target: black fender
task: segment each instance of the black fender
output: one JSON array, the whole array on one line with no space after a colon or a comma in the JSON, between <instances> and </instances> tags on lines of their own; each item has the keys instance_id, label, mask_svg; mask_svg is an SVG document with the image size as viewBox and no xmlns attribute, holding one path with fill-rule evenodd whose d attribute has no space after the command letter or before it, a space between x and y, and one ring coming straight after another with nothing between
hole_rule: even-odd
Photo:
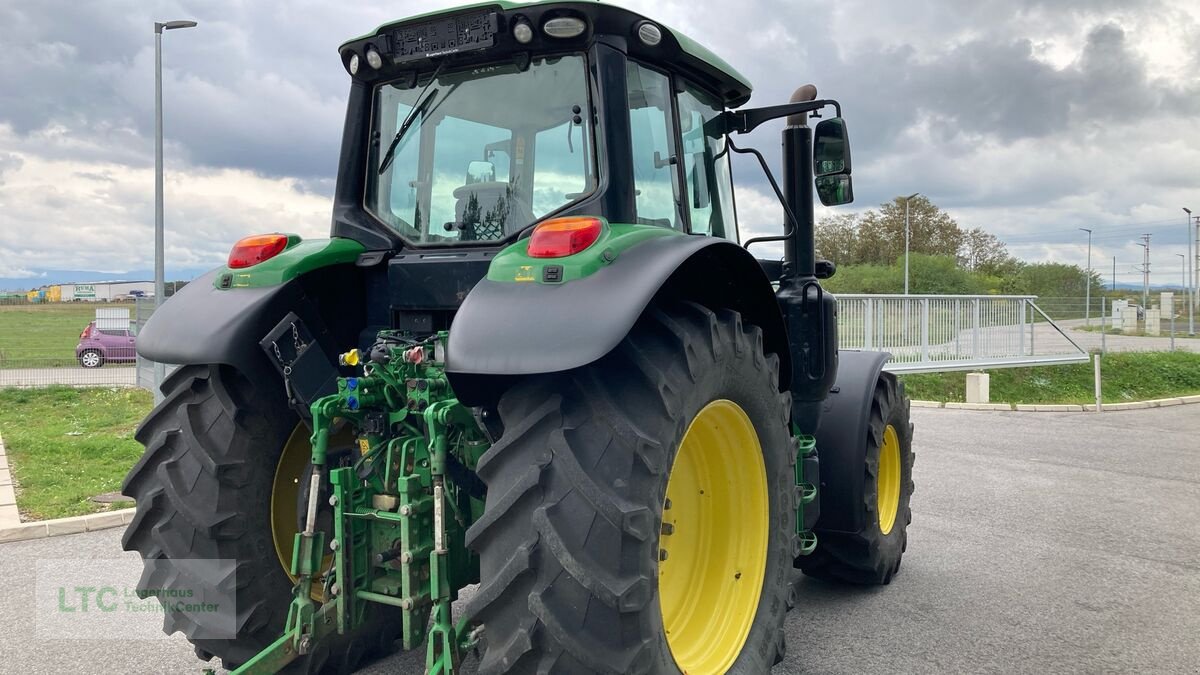
<instances>
[{"instance_id":1,"label":"black fender","mask_svg":"<svg viewBox=\"0 0 1200 675\"><path fill-rule=\"evenodd\" d=\"M867 435L872 399L877 381L891 355L885 352L841 350L839 354L839 366L835 382L824 402L815 437L820 469L820 516L816 529L858 533L863 526L863 457L868 440Z\"/></svg>"},{"instance_id":2,"label":"black fender","mask_svg":"<svg viewBox=\"0 0 1200 675\"><path fill-rule=\"evenodd\" d=\"M280 375L264 353L258 342L292 311L302 320L329 356L335 356L339 347L355 345L362 322L361 275L355 273L353 266L340 265L320 269L278 285L221 290L213 286L214 279L224 268L215 269L190 282L155 310L137 337L137 353L150 361L176 365L222 364L236 368L252 381L279 383Z\"/></svg>"},{"instance_id":3,"label":"black fender","mask_svg":"<svg viewBox=\"0 0 1200 675\"><path fill-rule=\"evenodd\" d=\"M781 391L789 385L791 368L786 331L770 282L756 259L736 243L716 238L699 236L670 236L651 239L622 252L614 262L584 278L560 284L520 283L482 280L469 292L452 323L447 351L447 371L455 391L465 404L486 405L516 376L565 371L592 363L607 354L623 340L648 306L657 299L691 300L715 308L738 310L746 321L762 328L765 350L779 355Z\"/></svg>"}]
</instances>

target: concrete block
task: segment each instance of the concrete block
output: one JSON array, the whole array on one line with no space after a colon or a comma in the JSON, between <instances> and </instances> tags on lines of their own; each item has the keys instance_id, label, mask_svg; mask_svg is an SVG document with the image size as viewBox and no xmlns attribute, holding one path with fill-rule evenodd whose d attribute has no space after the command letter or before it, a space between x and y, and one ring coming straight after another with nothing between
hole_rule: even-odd
<instances>
[{"instance_id":1,"label":"concrete block","mask_svg":"<svg viewBox=\"0 0 1200 675\"><path fill-rule=\"evenodd\" d=\"M1164 399L1159 399L1147 401L1146 402L1154 405L1152 407L1166 407L1171 406L1180 405L1184 402L1179 398L1166 398Z\"/></svg>"},{"instance_id":2,"label":"concrete block","mask_svg":"<svg viewBox=\"0 0 1200 675\"><path fill-rule=\"evenodd\" d=\"M1161 334L1161 326L1162 314L1161 310L1153 309L1148 309L1145 313L1145 333L1148 335L1154 335L1156 336Z\"/></svg>"},{"instance_id":3,"label":"concrete block","mask_svg":"<svg viewBox=\"0 0 1200 675\"><path fill-rule=\"evenodd\" d=\"M1192 395L1190 396L1186 396L1180 397L1180 401L1185 404L1200 403L1200 395Z\"/></svg>"},{"instance_id":4,"label":"concrete block","mask_svg":"<svg viewBox=\"0 0 1200 675\"><path fill-rule=\"evenodd\" d=\"M117 512L122 515L122 524L126 525L132 522L137 509L124 509Z\"/></svg>"},{"instance_id":5,"label":"concrete block","mask_svg":"<svg viewBox=\"0 0 1200 675\"><path fill-rule=\"evenodd\" d=\"M925 401L913 400L911 403L912 407L921 408L942 408L944 403L936 401ZM1200 397L1196 398L1200 399Z\"/></svg>"},{"instance_id":6,"label":"concrete block","mask_svg":"<svg viewBox=\"0 0 1200 675\"><path fill-rule=\"evenodd\" d=\"M43 538L47 537L47 529L45 523L29 523L13 527L0 528L0 543Z\"/></svg>"},{"instance_id":7,"label":"concrete block","mask_svg":"<svg viewBox=\"0 0 1200 675\"><path fill-rule=\"evenodd\" d=\"M1 486L0 487L0 506L12 505L16 504L14 487L10 484Z\"/></svg>"},{"instance_id":8,"label":"concrete block","mask_svg":"<svg viewBox=\"0 0 1200 675\"><path fill-rule=\"evenodd\" d=\"M986 373L966 373L965 398L967 403L976 403L978 404L990 402L990 376Z\"/></svg>"},{"instance_id":9,"label":"concrete block","mask_svg":"<svg viewBox=\"0 0 1200 675\"><path fill-rule=\"evenodd\" d=\"M85 525L87 531L92 531L122 526L124 523L122 515L118 510L113 512L101 513L89 515L84 517Z\"/></svg>"},{"instance_id":10,"label":"concrete block","mask_svg":"<svg viewBox=\"0 0 1200 675\"><path fill-rule=\"evenodd\" d=\"M1160 295L1160 309L1163 316L1168 318L1174 315L1174 292L1162 292Z\"/></svg>"},{"instance_id":11,"label":"concrete block","mask_svg":"<svg viewBox=\"0 0 1200 675\"><path fill-rule=\"evenodd\" d=\"M12 480L11 475L8 471L0 470L0 485L12 485Z\"/></svg>"},{"instance_id":12,"label":"concrete block","mask_svg":"<svg viewBox=\"0 0 1200 675\"><path fill-rule=\"evenodd\" d=\"M4 470L6 471L10 469L8 462L7 457L3 455L0 455L0 470Z\"/></svg>"},{"instance_id":13,"label":"concrete block","mask_svg":"<svg viewBox=\"0 0 1200 675\"><path fill-rule=\"evenodd\" d=\"M87 531L85 520L83 517L73 517L44 521L47 531L47 536L56 536L60 535L82 533Z\"/></svg>"}]
</instances>

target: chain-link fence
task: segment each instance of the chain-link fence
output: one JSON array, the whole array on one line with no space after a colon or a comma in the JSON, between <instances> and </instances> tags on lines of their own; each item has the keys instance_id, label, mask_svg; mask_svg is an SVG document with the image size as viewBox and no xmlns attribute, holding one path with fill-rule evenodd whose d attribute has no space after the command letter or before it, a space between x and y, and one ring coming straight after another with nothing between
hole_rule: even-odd
<instances>
[{"instance_id":1,"label":"chain-link fence","mask_svg":"<svg viewBox=\"0 0 1200 675\"><path fill-rule=\"evenodd\" d=\"M0 298L0 387L85 386L138 386L136 347L138 332L153 306L153 299L132 299L121 302L53 302L16 296Z\"/></svg>"},{"instance_id":2,"label":"chain-link fence","mask_svg":"<svg viewBox=\"0 0 1200 675\"><path fill-rule=\"evenodd\" d=\"M1109 293L1090 299L1090 305L1083 297L1038 297L1037 303L1051 319L1070 332L1077 342L1092 351L1166 351L1173 350L1200 351L1200 309L1192 308L1190 314L1186 299L1182 294L1169 292L1155 292L1144 299L1140 292L1131 291L1127 293Z\"/></svg>"}]
</instances>

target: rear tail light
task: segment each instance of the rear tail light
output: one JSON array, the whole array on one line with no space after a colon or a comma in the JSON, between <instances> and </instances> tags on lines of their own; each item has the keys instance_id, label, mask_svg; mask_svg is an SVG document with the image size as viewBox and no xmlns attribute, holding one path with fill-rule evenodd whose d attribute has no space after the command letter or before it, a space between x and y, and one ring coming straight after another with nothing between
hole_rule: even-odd
<instances>
[{"instance_id":1,"label":"rear tail light","mask_svg":"<svg viewBox=\"0 0 1200 675\"><path fill-rule=\"evenodd\" d=\"M80 335L80 339L85 339L90 338L93 326L90 323L83 331Z\"/></svg>"},{"instance_id":2,"label":"rear tail light","mask_svg":"<svg viewBox=\"0 0 1200 675\"><path fill-rule=\"evenodd\" d=\"M545 221L535 227L528 244L527 253L532 258L553 258L569 256L584 250L596 242L602 232L604 223L603 219L592 217L562 217Z\"/></svg>"},{"instance_id":3,"label":"rear tail light","mask_svg":"<svg viewBox=\"0 0 1200 675\"><path fill-rule=\"evenodd\" d=\"M249 267L260 263L274 257L286 249L289 241L288 235L282 234L266 234L246 237L238 241L233 247L228 258L228 267L236 269Z\"/></svg>"}]
</instances>

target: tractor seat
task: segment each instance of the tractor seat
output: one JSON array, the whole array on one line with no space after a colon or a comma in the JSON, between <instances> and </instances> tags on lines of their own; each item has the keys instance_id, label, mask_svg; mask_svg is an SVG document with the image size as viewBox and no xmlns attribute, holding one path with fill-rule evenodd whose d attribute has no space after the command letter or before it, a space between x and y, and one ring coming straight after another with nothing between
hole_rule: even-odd
<instances>
[{"instance_id":1,"label":"tractor seat","mask_svg":"<svg viewBox=\"0 0 1200 675\"><path fill-rule=\"evenodd\" d=\"M470 227L474 228L471 238L480 240L499 239L523 228L533 222L534 216L529 205L513 195L512 187L508 182L480 182L462 186L454 190L453 195L456 200L455 218L460 230ZM464 223L464 219L473 194L478 206L478 219L470 224ZM499 223L488 222L488 214L496 212L506 200L507 216Z\"/></svg>"}]
</instances>

